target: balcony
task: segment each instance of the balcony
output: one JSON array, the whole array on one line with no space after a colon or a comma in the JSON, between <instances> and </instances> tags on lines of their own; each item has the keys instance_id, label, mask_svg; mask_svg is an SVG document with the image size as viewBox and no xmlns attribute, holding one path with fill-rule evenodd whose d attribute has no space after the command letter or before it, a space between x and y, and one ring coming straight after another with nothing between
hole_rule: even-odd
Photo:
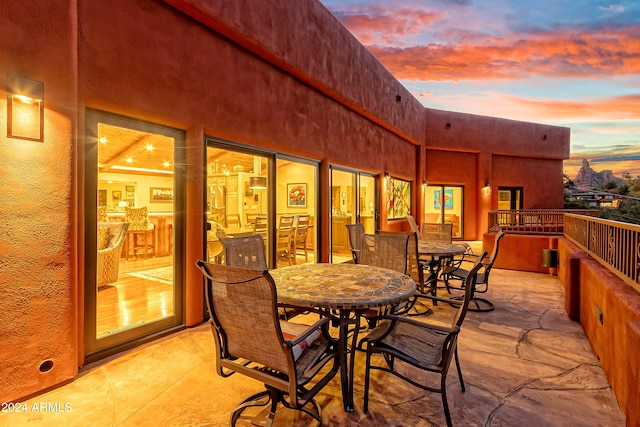
<instances>
[{"instance_id":1,"label":"balcony","mask_svg":"<svg viewBox=\"0 0 640 427\"><path fill-rule=\"evenodd\" d=\"M461 393L454 369L450 370L448 396L454 425L466 425L625 426L625 419L603 369L594 353L581 324L567 318L565 306L565 291L560 280L551 274L493 269L487 297L495 303L495 311L488 313L469 313L463 327L459 344L461 364L467 387L466 393ZM196 425L227 425L229 415L238 402L262 388L262 384L239 375L224 379L215 374L214 345L208 325L201 325L94 365L85 367L73 382L25 401L25 413L0 413L0 424L16 426L61 425L126 426L154 425L173 426ZM351 413L343 413L338 377L316 399L321 406L324 423L331 426L445 425L440 396L414 388L387 374L374 372L368 414L362 414L363 355L357 355L355 402L356 410ZM310 420L292 415L291 411L279 410L277 425L306 426ZM448 322L454 308L440 303L428 320Z\"/></svg>"}]
</instances>

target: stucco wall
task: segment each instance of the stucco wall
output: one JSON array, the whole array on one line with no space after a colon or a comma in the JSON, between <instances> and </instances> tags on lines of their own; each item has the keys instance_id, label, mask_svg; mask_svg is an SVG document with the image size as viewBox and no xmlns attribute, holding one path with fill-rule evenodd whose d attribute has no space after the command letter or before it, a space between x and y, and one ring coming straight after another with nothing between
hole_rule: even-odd
<instances>
[{"instance_id":1,"label":"stucco wall","mask_svg":"<svg viewBox=\"0 0 640 427\"><path fill-rule=\"evenodd\" d=\"M593 259L585 257L580 260L580 320L594 352L599 359L623 411L627 417L627 425L634 426L640 424L640 406L637 393L640 382L640 369L638 369L638 354L640 354L640 293L624 282Z\"/></svg>"},{"instance_id":2,"label":"stucco wall","mask_svg":"<svg viewBox=\"0 0 640 427\"><path fill-rule=\"evenodd\" d=\"M72 171L72 143L75 139L76 117L75 20L69 10L74 10L73 1L53 0L45 2L31 2L27 8L24 2L6 1L0 3L0 106L0 186L2 190L0 214L0 403L52 386L73 377L77 372L77 284L74 257L74 215ZM6 79L7 73L44 82L44 143L6 138ZM47 368L46 360L52 362L51 369L41 373Z\"/></svg>"},{"instance_id":3,"label":"stucco wall","mask_svg":"<svg viewBox=\"0 0 640 427\"><path fill-rule=\"evenodd\" d=\"M563 182L563 163L561 159L526 158L510 156L494 155L492 162L493 169L491 178L492 186L493 205L497 208L498 186L523 187L523 209L562 209L564 205L564 187L558 183ZM541 150L540 154L544 154Z\"/></svg>"},{"instance_id":4,"label":"stucco wall","mask_svg":"<svg viewBox=\"0 0 640 427\"><path fill-rule=\"evenodd\" d=\"M463 239L470 240L476 240L478 233L478 208L479 186L477 181L478 155L474 153L459 152L427 149L426 158L426 180L430 184L464 185L464 234Z\"/></svg>"}]
</instances>

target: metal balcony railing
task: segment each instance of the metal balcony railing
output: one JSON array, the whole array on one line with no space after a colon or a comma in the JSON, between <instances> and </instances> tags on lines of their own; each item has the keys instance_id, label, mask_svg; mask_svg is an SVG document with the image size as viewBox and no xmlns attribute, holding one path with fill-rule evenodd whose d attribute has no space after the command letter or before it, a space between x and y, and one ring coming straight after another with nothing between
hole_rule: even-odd
<instances>
[{"instance_id":1,"label":"metal balcony railing","mask_svg":"<svg viewBox=\"0 0 640 427\"><path fill-rule=\"evenodd\" d=\"M525 234L562 234L564 229L564 216L568 213L573 213L597 217L600 211L594 210L575 210L535 209L533 210L497 210L489 212L489 231L495 231L502 229L512 234L516 233Z\"/></svg>"},{"instance_id":2,"label":"metal balcony railing","mask_svg":"<svg viewBox=\"0 0 640 427\"><path fill-rule=\"evenodd\" d=\"M625 223L573 214L566 214L563 234L604 266L640 291L640 225Z\"/></svg>"}]
</instances>

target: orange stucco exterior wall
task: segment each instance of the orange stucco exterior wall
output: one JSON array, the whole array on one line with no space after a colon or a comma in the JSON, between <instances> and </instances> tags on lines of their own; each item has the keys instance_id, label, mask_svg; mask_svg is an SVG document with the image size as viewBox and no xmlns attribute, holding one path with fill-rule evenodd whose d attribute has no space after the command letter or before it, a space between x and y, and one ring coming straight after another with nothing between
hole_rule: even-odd
<instances>
[{"instance_id":1,"label":"orange stucco exterior wall","mask_svg":"<svg viewBox=\"0 0 640 427\"><path fill-rule=\"evenodd\" d=\"M593 259L585 257L580 260L580 321L592 347L603 368L620 404L621 408L627 417L627 425L632 426L640 425L640 405L638 397L638 384L640 384L640 370L638 366L638 355L640 351L640 293L630 285L624 282Z\"/></svg>"},{"instance_id":2,"label":"orange stucco exterior wall","mask_svg":"<svg viewBox=\"0 0 640 427\"><path fill-rule=\"evenodd\" d=\"M186 214L186 231L189 236L202 236L204 136L211 136L320 161L320 217L329 217L328 166L334 163L381 174L385 171L419 185L428 176L433 182L465 179L465 215L473 226L465 227L465 238L471 239L482 230L485 214L495 204L495 195L483 196L479 190L494 174L494 155L537 158L536 167L555 169L569 155L569 130L564 128L425 109L317 0L286 2L275 0L115 0L108 2L85 0L51 0L44 2L0 1L0 129L6 129L6 74L14 74L45 83L44 143L15 140L0 132L2 199L0 253L0 402L18 399L73 378L84 357L83 333L84 171L84 113L88 107L169 126L185 131L187 152ZM201 277L193 264L203 253L203 241L187 237L185 247L185 325L194 325L202 319ZM444 172L437 160L462 164L466 169L438 178L428 168ZM327 261L328 228L320 222L321 260ZM545 208L561 207L561 201L551 195ZM402 222L382 222L381 228L402 228ZM42 373L40 365L50 359L54 366ZM414 204L420 209L419 192L414 193ZM532 193L538 191L535 183L527 183ZM449 130L443 126L447 119L454 125ZM539 138L541 131L549 136L545 142Z\"/></svg>"},{"instance_id":3,"label":"orange stucco exterior wall","mask_svg":"<svg viewBox=\"0 0 640 427\"><path fill-rule=\"evenodd\" d=\"M77 93L76 48L76 21L73 13L75 1L53 0L31 3L26 9L24 2L12 1L0 3L0 70L0 186L3 192L0 207L0 402L52 386L75 376L78 368L77 349L77 315L78 285L75 258L75 211L72 155L76 138ZM8 73L44 82L45 98L44 125L45 142L34 142L7 138L7 112L6 79ZM41 364L48 361L53 363L51 369L41 373Z\"/></svg>"}]
</instances>

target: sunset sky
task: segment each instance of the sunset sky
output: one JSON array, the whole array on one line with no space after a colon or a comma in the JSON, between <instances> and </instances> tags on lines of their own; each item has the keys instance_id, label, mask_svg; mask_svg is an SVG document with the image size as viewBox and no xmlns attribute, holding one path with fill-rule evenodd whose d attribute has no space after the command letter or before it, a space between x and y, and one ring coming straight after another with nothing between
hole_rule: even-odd
<instances>
[{"instance_id":1,"label":"sunset sky","mask_svg":"<svg viewBox=\"0 0 640 427\"><path fill-rule=\"evenodd\" d=\"M611 3L597 0L537 0L533 2L512 0L320 0L341 21L419 101L426 107L562 126L571 128L571 159L564 162L564 171L574 178L584 157L596 171L611 169L617 177L628 171L635 177L640 175L640 0Z\"/></svg>"}]
</instances>

